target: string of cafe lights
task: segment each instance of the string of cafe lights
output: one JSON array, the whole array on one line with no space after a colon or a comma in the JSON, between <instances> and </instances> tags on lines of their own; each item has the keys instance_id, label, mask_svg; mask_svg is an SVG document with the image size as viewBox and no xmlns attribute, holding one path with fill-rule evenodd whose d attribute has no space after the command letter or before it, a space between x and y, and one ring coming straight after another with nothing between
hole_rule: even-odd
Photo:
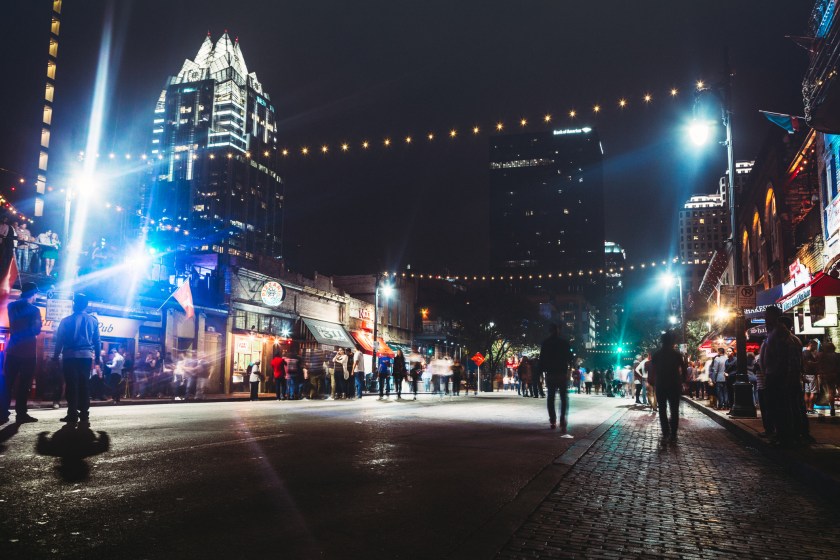
<instances>
[{"instance_id":1,"label":"string of cafe lights","mask_svg":"<svg viewBox=\"0 0 840 560\"><path fill-rule=\"evenodd\" d=\"M659 261L648 261L628 264L618 267L608 267L596 269L583 269L560 271L551 273L533 274L462 274L458 275L448 274L433 274L410 272L384 272L382 276L394 278L401 277L421 280L475 282L525 282L537 280L548 280L579 277L590 277L624 273L629 271L658 270L665 268L695 264L680 261L678 257ZM699 264L706 264L705 261Z\"/></svg>"},{"instance_id":2,"label":"string of cafe lights","mask_svg":"<svg viewBox=\"0 0 840 560\"><path fill-rule=\"evenodd\" d=\"M609 113L620 114L638 108L652 106L661 98L674 100L679 97L681 91L678 87L660 88L661 95L648 91L636 97L620 97L612 103L591 102L585 109L572 108L558 112L546 112L533 117L533 111L511 120L497 120L484 125L478 123L430 130L419 134L407 133L380 136L370 135L351 141L316 142L276 148L258 153L244 152L245 159L269 158L275 155L283 159L299 158L315 161L314 156L329 156L333 154L348 155L373 151L377 148L384 153L398 146L412 147L423 143L428 144L444 141L450 145L455 141L491 133L495 134L516 130L523 131L532 130L536 126L545 127L553 124L562 118L573 124L585 119L602 118ZM163 159L164 155L135 154L127 153L121 156L110 152L106 157L111 160L132 160L151 161ZM214 153L203 155L193 153L190 157L195 160L205 157L211 160L221 156ZM706 87L706 82L699 80L693 85L698 90ZM229 152L225 155L229 159L243 154ZM84 159L85 153L80 151L79 160ZM570 129L588 131L586 127ZM174 159L181 159L181 154L175 154ZM100 159L101 154L95 154Z\"/></svg>"}]
</instances>

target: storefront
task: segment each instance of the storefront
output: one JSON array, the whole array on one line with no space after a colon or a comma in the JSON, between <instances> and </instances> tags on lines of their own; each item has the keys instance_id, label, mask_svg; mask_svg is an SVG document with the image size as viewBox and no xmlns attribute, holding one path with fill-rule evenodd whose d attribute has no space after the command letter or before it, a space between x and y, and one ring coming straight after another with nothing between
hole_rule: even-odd
<instances>
[{"instance_id":1,"label":"storefront","mask_svg":"<svg viewBox=\"0 0 840 560\"><path fill-rule=\"evenodd\" d=\"M818 273L810 282L797 287L778 300L777 304L785 313L793 313L794 333L805 337L814 336L819 337L825 335L827 328L836 328L838 324L838 309L837 298L840 294L840 280L823 273Z\"/></svg>"}]
</instances>

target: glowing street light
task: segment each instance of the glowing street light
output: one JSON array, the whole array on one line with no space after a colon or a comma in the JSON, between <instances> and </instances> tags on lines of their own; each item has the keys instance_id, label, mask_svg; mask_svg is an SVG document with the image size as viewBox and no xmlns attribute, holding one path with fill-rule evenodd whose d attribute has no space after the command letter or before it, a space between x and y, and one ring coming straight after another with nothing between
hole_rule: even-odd
<instances>
[{"instance_id":1,"label":"glowing street light","mask_svg":"<svg viewBox=\"0 0 840 560\"><path fill-rule=\"evenodd\" d=\"M691 140L696 146L702 146L707 144L711 135L711 131L712 127L709 122L695 119L691 123L688 128L688 133Z\"/></svg>"}]
</instances>

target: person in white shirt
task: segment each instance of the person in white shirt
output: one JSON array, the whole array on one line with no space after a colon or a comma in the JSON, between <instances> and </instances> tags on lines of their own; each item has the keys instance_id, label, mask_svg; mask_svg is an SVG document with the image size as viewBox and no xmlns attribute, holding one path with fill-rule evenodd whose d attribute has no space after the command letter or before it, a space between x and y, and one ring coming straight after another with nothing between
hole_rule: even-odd
<instances>
[{"instance_id":1,"label":"person in white shirt","mask_svg":"<svg viewBox=\"0 0 840 560\"><path fill-rule=\"evenodd\" d=\"M365 381L364 361L363 355L360 349L357 347L353 357L353 368L357 398L362 399Z\"/></svg>"},{"instance_id":2,"label":"person in white shirt","mask_svg":"<svg viewBox=\"0 0 840 560\"><path fill-rule=\"evenodd\" d=\"M109 368L110 373L108 381L108 386L112 392L113 404L119 404L123 378L123 369L125 362L125 358L119 351L118 347L113 347L109 353L109 363L105 365Z\"/></svg>"},{"instance_id":3,"label":"person in white shirt","mask_svg":"<svg viewBox=\"0 0 840 560\"><path fill-rule=\"evenodd\" d=\"M635 402L638 404L648 404L648 393L647 380L648 376L647 371L647 365L649 361L649 355L645 354L639 362L634 371L635 375L634 382L636 385L636 397Z\"/></svg>"}]
</instances>

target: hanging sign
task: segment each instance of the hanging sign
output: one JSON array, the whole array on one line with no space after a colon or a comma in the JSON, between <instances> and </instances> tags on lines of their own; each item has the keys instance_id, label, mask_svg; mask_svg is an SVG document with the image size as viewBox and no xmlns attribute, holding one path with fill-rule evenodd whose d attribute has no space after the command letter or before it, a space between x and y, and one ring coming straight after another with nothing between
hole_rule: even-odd
<instances>
[{"instance_id":1,"label":"hanging sign","mask_svg":"<svg viewBox=\"0 0 840 560\"><path fill-rule=\"evenodd\" d=\"M268 281L262 287L260 293L260 297L263 303L269 306L274 307L279 306L284 301L286 293L285 292L285 288L277 282L273 281Z\"/></svg>"}]
</instances>

